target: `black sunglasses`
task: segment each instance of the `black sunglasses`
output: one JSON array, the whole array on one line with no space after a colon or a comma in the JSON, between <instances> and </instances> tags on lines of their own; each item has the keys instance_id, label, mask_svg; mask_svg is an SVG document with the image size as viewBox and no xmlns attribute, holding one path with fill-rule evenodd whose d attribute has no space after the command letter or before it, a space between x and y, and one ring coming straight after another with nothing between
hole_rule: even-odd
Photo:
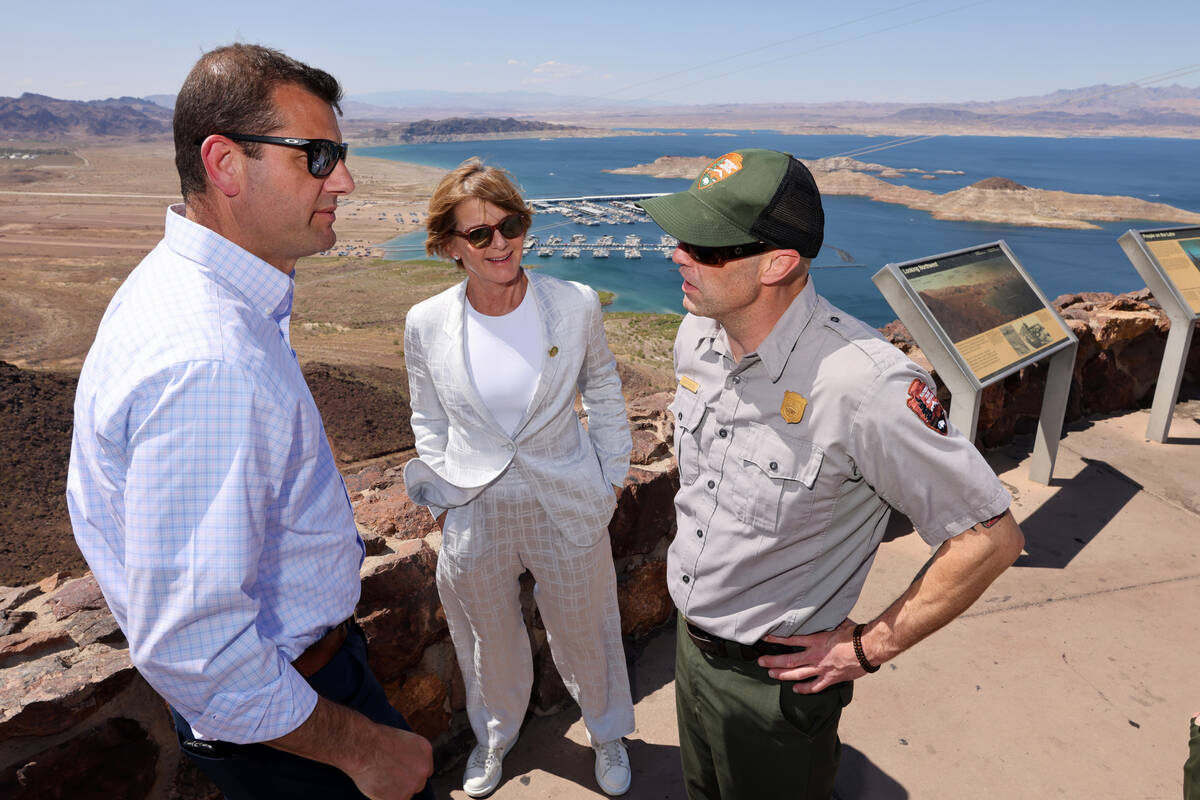
<instances>
[{"instance_id":1,"label":"black sunglasses","mask_svg":"<svg viewBox=\"0 0 1200 800\"><path fill-rule=\"evenodd\" d=\"M348 145L325 139L312 139L255 135L233 134L220 134L233 141L275 144L302 149L306 153L308 170L314 177L324 178L332 173L339 161L347 159ZM202 140L196 143L202 144Z\"/></svg>"},{"instance_id":2,"label":"black sunglasses","mask_svg":"<svg viewBox=\"0 0 1200 800\"><path fill-rule=\"evenodd\" d=\"M738 245L710 247L692 244L680 241L678 245L691 259L703 265L716 267L721 266L732 260L759 254L769 250L778 249L773 245L761 241Z\"/></svg>"},{"instance_id":3,"label":"black sunglasses","mask_svg":"<svg viewBox=\"0 0 1200 800\"><path fill-rule=\"evenodd\" d=\"M475 226L464 232L451 230L452 234L466 239L471 246L477 249L487 248L492 242L496 230L508 241L520 237L526 232L529 223L520 213L503 217L497 225L483 224Z\"/></svg>"}]
</instances>

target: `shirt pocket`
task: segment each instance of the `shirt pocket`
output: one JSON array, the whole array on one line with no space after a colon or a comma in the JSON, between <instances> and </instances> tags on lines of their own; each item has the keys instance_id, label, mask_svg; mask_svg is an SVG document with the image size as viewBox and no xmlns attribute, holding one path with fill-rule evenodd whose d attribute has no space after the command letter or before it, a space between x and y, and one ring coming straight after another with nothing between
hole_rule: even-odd
<instances>
[{"instance_id":1,"label":"shirt pocket","mask_svg":"<svg viewBox=\"0 0 1200 800\"><path fill-rule=\"evenodd\" d=\"M808 440L783 434L761 423L749 423L733 454L738 459L733 466L731 493L737 519L760 532L774 532L779 526L782 512L795 525L802 525L812 512L815 494L814 489L824 456L823 450Z\"/></svg>"},{"instance_id":2,"label":"shirt pocket","mask_svg":"<svg viewBox=\"0 0 1200 800\"><path fill-rule=\"evenodd\" d=\"M708 408L700 397L690 392L679 390L669 408L675 419L674 443L681 484L690 485L696 481L700 471L700 436L702 424Z\"/></svg>"}]
</instances>

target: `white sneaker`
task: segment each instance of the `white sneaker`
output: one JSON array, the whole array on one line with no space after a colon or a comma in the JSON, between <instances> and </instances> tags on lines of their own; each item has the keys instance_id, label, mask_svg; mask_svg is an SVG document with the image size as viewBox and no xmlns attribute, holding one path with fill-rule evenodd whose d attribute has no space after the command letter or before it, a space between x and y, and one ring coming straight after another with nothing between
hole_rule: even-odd
<instances>
[{"instance_id":1,"label":"white sneaker","mask_svg":"<svg viewBox=\"0 0 1200 800\"><path fill-rule=\"evenodd\" d=\"M502 760L513 744L510 742L507 746L490 748L478 743L470 754L463 778L463 790L471 798L482 798L492 793L499 785L502 775Z\"/></svg>"},{"instance_id":2,"label":"white sneaker","mask_svg":"<svg viewBox=\"0 0 1200 800\"><path fill-rule=\"evenodd\" d=\"M596 753L595 768L595 777L601 789L610 796L623 795L631 786L631 770L626 747L621 738L606 742L592 745Z\"/></svg>"}]
</instances>

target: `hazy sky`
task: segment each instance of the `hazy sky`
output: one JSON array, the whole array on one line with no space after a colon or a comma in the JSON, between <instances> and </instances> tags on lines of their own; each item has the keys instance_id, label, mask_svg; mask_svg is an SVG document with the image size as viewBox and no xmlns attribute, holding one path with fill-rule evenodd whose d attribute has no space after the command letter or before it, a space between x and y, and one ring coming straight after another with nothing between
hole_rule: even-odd
<instances>
[{"instance_id":1,"label":"hazy sky","mask_svg":"<svg viewBox=\"0 0 1200 800\"><path fill-rule=\"evenodd\" d=\"M623 0L368 2L292 0L275 3L210 1L184 4L158 1L7 3L0 35L0 97L34 92L72 100L176 92L190 66L204 50L236 40L266 44L336 74L349 94L415 89L491 91L516 90L678 102L954 101L999 99L1098 84L1200 85L1200 59L1194 46L1200 7L1197 0L874 0L847 3L777 0L660 2Z\"/></svg>"}]
</instances>

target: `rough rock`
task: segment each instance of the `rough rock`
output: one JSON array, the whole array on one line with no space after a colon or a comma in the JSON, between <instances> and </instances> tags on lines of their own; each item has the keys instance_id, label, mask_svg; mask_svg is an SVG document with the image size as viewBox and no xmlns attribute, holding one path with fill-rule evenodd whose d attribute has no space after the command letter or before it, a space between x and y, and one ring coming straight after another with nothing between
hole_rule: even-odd
<instances>
[{"instance_id":1,"label":"rough rock","mask_svg":"<svg viewBox=\"0 0 1200 800\"><path fill-rule=\"evenodd\" d=\"M422 538L437 527L427 508L416 504L409 497L401 482L394 482L380 488L363 491L360 502L355 507L355 519L359 526L372 533L387 537L396 537L402 539Z\"/></svg>"},{"instance_id":2,"label":"rough rock","mask_svg":"<svg viewBox=\"0 0 1200 800\"><path fill-rule=\"evenodd\" d=\"M367 566L362 577L362 592L356 614L366 634L371 650L371 662L374 670L390 679L419 662L424 648L448 634L444 615L437 595L435 578L436 554L422 539L410 539L398 543L394 553L379 557L375 563Z\"/></svg>"},{"instance_id":3,"label":"rough rock","mask_svg":"<svg viewBox=\"0 0 1200 800\"><path fill-rule=\"evenodd\" d=\"M137 721L121 717L106 720L74 737L0 770L0 795L11 800L48 800L60 798L75 800L109 800L113 798L146 798L156 779L155 765L159 748Z\"/></svg>"},{"instance_id":4,"label":"rough rock","mask_svg":"<svg viewBox=\"0 0 1200 800\"><path fill-rule=\"evenodd\" d=\"M618 577L618 595L623 635L639 637L666 623L675 609L667 589L666 580L666 561L661 559L645 562Z\"/></svg>"},{"instance_id":5,"label":"rough rock","mask_svg":"<svg viewBox=\"0 0 1200 800\"><path fill-rule=\"evenodd\" d=\"M73 641L67 632L58 630L44 630L32 633L17 633L0 637L0 666L7 666L9 662L15 660L19 657L30 657L52 649L57 649Z\"/></svg>"},{"instance_id":6,"label":"rough rock","mask_svg":"<svg viewBox=\"0 0 1200 800\"><path fill-rule=\"evenodd\" d=\"M49 593L54 591L65 583L70 577L70 573L66 572L56 572L51 575L41 580L38 584L41 593Z\"/></svg>"},{"instance_id":7,"label":"rough rock","mask_svg":"<svg viewBox=\"0 0 1200 800\"><path fill-rule=\"evenodd\" d=\"M49 601L55 620L61 620L83 610L108 610L100 589L94 577L90 574L85 577L73 580L65 584L50 597Z\"/></svg>"},{"instance_id":8,"label":"rough rock","mask_svg":"<svg viewBox=\"0 0 1200 800\"><path fill-rule=\"evenodd\" d=\"M6 611L14 609L24 603L28 600L42 593L40 586L35 584L19 587L0 587L0 611Z\"/></svg>"},{"instance_id":9,"label":"rough rock","mask_svg":"<svg viewBox=\"0 0 1200 800\"><path fill-rule=\"evenodd\" d=\"M91 653L76 652L74 661L51 656L6 667L0 675L0 742L23 736L45 736L63 731L94 714L107 702L129 685L137 674L129 660L128 652L123 650L103 650Z\"/></svg>"},{"instance_id":10,"label":"rough rock","mask_svg":"<svg viewBox=\"0 0 1200 800\"><path fill-rule=\"evenodd\" d=\"M652 464L670 455L670 446L656 432L642 428L638 428L631 431L633 444L630 461L634 465L645 465Z\"/></svg>"},{"instance_id":11,"label":"rough rock","mask_svg":"<svg viewBox=\"0 0 1200 800\"><path fill-rule=\"evenodd\" d=\"M448 705L448 686L438 675L427 672L416 672L409 674L405 680L387 687L389 699L394 707L402 713L414 731L430 739L434 739L447 730L451 717Z\"/></svg>"},{"instance_id":12,"label":"rough rock","mask_svg":"<svg viewBox=\"0 0 1200 800\"><path fill-rule=\"evenodd\" d=\"M376 465L367 467L355 473L343 475L343 479L352 502L357 502L361 497L362 493L368 490L385 488L393 484L399 477L400 469Z\"/></svg>"},{"instance_id":13,"label":"rough rock","mask_svg":"<svg viewBox=\"0 0 1200 800\"><path fill-rule=\"evenodd\" d=\"M0 638L20 631L30 622L37 617L33 612L1 610L0 613Z\"/></svg>"},{"instance_id":14,"label":"rough rock","mask_svg":"<svg viewBox=\"0 0 1200 800\"><path fill-rule=\"evenodd\" d=\"M669 536L675 529L674 497L679 485L678 470L672 458L668 471L655 472L639 467L631 467L618 506L609 526L609 530L614 558L647 553L653 550L664 536Z\"/></svg>"}]
</instances>

